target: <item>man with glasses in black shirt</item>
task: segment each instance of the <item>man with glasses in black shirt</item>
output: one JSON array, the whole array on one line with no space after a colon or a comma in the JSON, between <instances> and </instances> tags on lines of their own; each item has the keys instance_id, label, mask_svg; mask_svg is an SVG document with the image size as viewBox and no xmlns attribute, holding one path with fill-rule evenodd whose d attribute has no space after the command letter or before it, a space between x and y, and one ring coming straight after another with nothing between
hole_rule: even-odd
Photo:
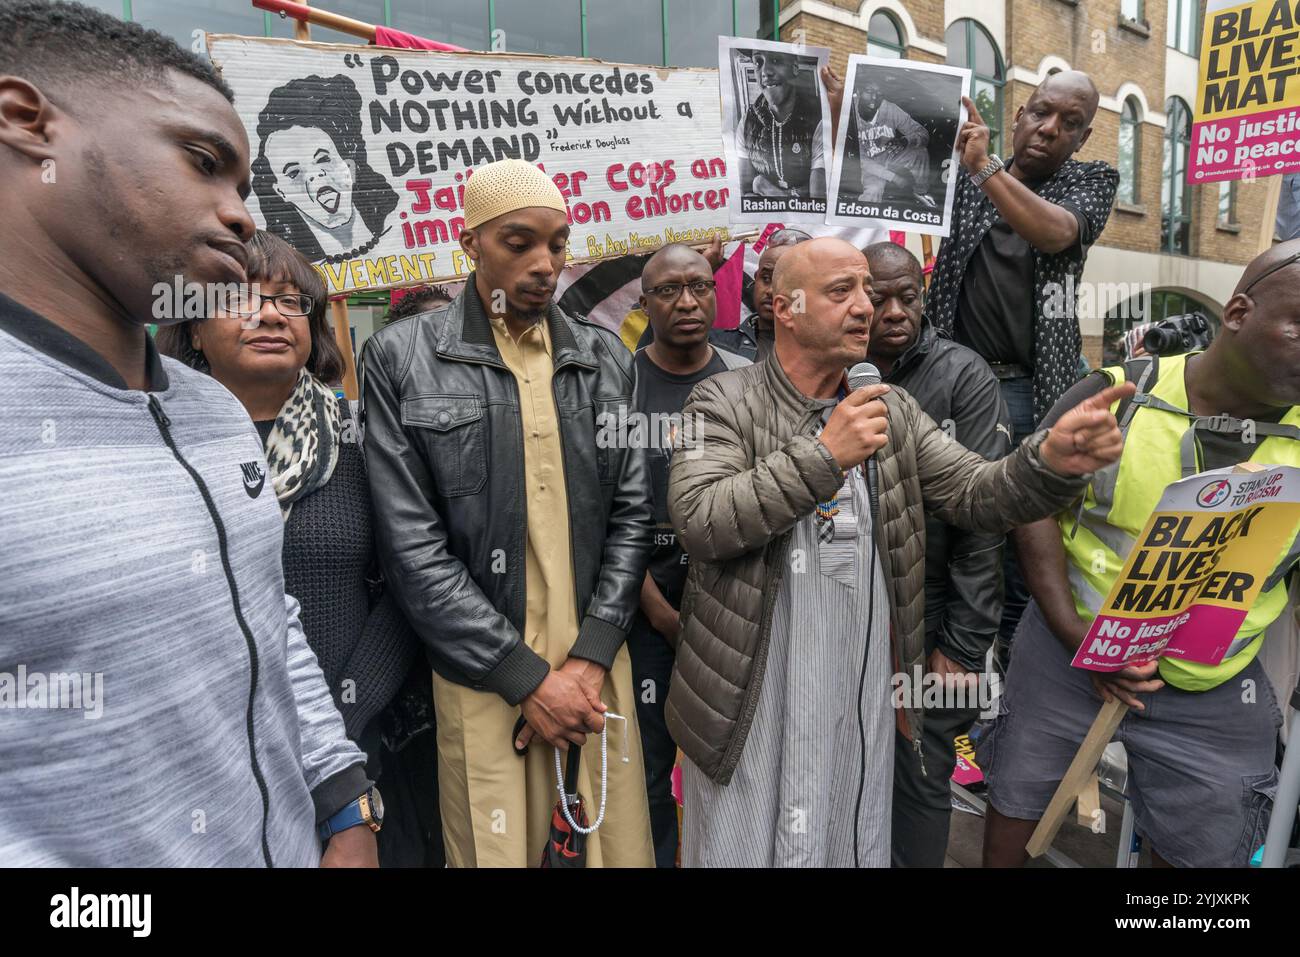
<instances>
[{"instance_id":1,"label":"man with glasses in black shirt","mask_svg":"<svg viewBox=\"0 0 1300 957\"><path fill-rule=\"evenodd\" d=\"M641 595L641 607L628 636L642 742L656 863L660 867L674 867L678 838L676 812L670 780L677 747L667 732L664 711L679 626L678 611L687 575L688 559L678 542L667 511L668 472L674 440L681 430L681 410L696 384L718 372L750 363L745 358L710 344L709 335L717 310L711 266L704 256L683 244L671 244L656 252L643 267L641 305L653 327L654 341L637 351L634 359L635 403L626 435L647 443L655 526L654 544Z\"/></svg>"}]
</instances>

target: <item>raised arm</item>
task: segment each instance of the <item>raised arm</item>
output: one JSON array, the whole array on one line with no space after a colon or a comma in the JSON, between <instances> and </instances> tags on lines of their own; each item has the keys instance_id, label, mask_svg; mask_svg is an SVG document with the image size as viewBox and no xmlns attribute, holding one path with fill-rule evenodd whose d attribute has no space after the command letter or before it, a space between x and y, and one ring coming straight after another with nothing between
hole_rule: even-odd
<instances>
[{"instance_id":1,"label":"raised arm","mask_svg":"<svg viewBox=\"0 0 1300 957\"><path fill-rule=\"evenodd\" d=\"M1051 254L1081 247L1092 240L1101 230L1109 213L1119 175L1115 171L1107 168L1096 172L1080 187L1096 194L1087 202L1071 202L1069 196L1060 204L1044 199L1008 172L998 172L988 179L981 186L1006 222L1035 249ZM979 172L988 162L989 128L970 99L964 96L962 100L968 111L968 119L958 134L957 149L964 167L972 175ZM1097 222L1077 210L1092 210Z\"/></svg>"},{"instance_id":2,"label":"raised arm","mask_svg":"<svg viewBox=\"0 0 1300 957\"><path fill-rule=\"evenodd\" d=\"M917 469L925 505L947 523L974 530L1002 531L1044 518L1066 506L1082 492L1093 471L1117 461L1122 450L1122 439L1115 417L1110 411L1111 404L1134 394L1132 382L1106 389L1068 411L1050 430L1040 431L1023 442L1012 454L997 462L987 462L946 437L909 397L900 412L914 420Z\"/></svg>"}]
</instances>

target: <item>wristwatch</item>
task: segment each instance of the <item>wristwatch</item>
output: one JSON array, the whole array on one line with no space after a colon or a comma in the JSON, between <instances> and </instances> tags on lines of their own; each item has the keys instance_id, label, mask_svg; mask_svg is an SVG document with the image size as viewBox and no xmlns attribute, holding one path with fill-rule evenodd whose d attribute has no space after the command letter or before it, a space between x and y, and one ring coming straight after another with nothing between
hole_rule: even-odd
<instances>
[{"instance_id":1,"label":"wristwatch","mask_svg":"<svg viewBox=\"0 0 1300 957\"><path fill-rule=\"evenodd\" d=\"M327 841L335 834L352 827L364 824L377 833L381 828L384 814L382 798L377 788L371 787L364 794L318 825L318 833L321 841Z\"/></svg>"},{"instance_id":2,"label":"wristwatch","mask_svg":"<svg viewBox=\"0 0 1300 957\"><path fill-rule=\"evenodd\" d=\"M1006 169L1003 161L995 154L990 154L987 163L976 173L971 176L972 183L976 186L980 186L997 172Z\"/></svg>"}]
</instances>

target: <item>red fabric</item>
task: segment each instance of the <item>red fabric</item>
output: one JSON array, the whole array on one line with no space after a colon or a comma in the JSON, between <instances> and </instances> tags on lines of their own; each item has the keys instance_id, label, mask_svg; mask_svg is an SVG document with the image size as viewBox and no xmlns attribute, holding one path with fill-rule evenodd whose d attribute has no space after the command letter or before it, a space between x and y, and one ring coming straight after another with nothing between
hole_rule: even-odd
<instances>
[{"instance_id":1,"label":"red fabric","mask_svg":"<svg viewBox=\"0 0 1300 957\"><path fill-rule=\"evenodd\" d=\"M558 801L553 810L551 827L546 847L544 849L539 866L545 869L582 868L586 866L586 835L572 830L564 816ZM583 803L580 797L569 807L570 815L579 827L585 828L589 826Z\"/></svg>"},{"instance_id":2,"label":"red fabric","mask_svg":"<svg viewBox=\"0 0 1300 957\"><path fill-rule=\"evenodd\" d=\"M769 238L784 227L782 223L769 223L764 228L755 242L753 248L756 253L761 253L766 245Z\"/></svg>"},{"instance_id":3,"label":"red fabric","mask_svg":"<svg viewBox=\"0 0 1300 957\"><path fill-rule=\"evenodd\" d=\"M385 47L453 52L465 52L466 48L421 37L376 24L373 45Z\"/></svg>"},{"instance_id":4,"label":"red fabric","mask_svg":"<svg viewBox=\"0 0 1300 957\"><path fill-rule=\"evenodd\" d=\"M744 259L747 243L743 242L732 255L714 274L716 285L715 295L716 303L716 312L714 328L726 330L738 328L741 314L741 301L744 277Z\"/></svg>"},{"instance_id":5,"label":"red fabric","mask_svg":"<svg viewBox=\"0 0 1300 957\"><path fill-rule=\"evenodd\" d=\"M906 233L903 231L890 230L889 235L889 241L895 244L902 246L906 246ZM923 274L927 274L931 273L934 267L934 258L932 255L923 265Z\"/></svg>"}]
</instances>

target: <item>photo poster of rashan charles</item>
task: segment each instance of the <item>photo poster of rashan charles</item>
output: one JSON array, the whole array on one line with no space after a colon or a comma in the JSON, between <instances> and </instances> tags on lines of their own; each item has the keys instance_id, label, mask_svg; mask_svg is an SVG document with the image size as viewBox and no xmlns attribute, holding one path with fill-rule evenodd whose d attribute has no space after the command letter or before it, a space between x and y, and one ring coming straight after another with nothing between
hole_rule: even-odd
<instances>
[{"instance_id":1,"label":"photo poster of rashan charles","mask_svg":"<svg viewBox=\"0 0 1300 957\"><path fill-rule=\"evenodd\" d=\"M945 237L949 236L957 175L960 167L955 140L967 114L960 98L969 95L971 73L968 69L854 54L849 59L830 180L831 205L825 222L841 226L870 226Z\"/></svg>"},{"instance_id":2,"label":"photo poster of rashan charles","mask_svg":"<svg viewBox=\"0 0 1300 957\"><path fill-rule=\"evenodd\" d=\"M818 71L829 62L830 49L762 40L720 36L718 76L722 103L722 131L730 188L730 218L732 222L825 223L832 119L829 102Z\"/></svg>"}]
</instances>

